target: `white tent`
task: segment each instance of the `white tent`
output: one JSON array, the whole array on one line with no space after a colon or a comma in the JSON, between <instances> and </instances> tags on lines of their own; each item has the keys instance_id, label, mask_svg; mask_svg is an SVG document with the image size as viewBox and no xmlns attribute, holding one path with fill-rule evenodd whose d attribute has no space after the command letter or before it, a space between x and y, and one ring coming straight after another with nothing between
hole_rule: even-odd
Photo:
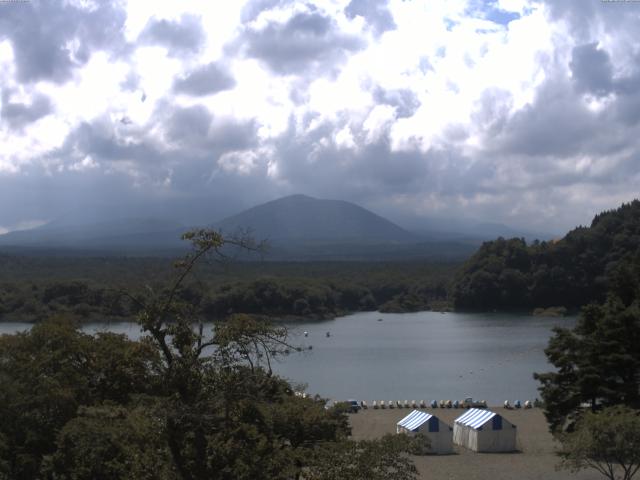
<instances>
[{"instance_id":1,"label":"white tent","mask_svg":"<svg viewBox=\"0 0 640 480\"><path fill-rule=\"evenodd\" d=\"M428 413L417 410L413 410L412 412L397 423L397 433L404 433L412 435L419 433L428 438L430 443L429 452L439 454L447 454L453 452L452 434L452 428L448 425L442 422L436 417Z\"/></svg>"},{"instance_id":2,"label":"white tent","mask_svg":"<svg viewBox=\"0 0 640 480\"><path fill-rule=\"evenodd\" d=\"M516 450L516 426L509 422L497 413L486 410L473 408L469 410L454 421L453 440L455 444L462 446L477 452L508 452Z\"/></svg>"}]
</instances>

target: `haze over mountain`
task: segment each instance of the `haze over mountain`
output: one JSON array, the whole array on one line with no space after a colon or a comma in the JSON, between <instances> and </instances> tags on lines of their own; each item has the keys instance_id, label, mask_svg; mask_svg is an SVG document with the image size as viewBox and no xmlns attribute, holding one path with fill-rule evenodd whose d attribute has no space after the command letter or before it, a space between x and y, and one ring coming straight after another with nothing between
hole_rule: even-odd
<instances>
[{"instance_id":1,"label":"haze over mountain","mask_svg":"<svg viewBox=\"0 0 640 480\"><path fill-rule=\"evenodd\" d=\"M268 258L278 260L393 259L424 257L449 259L469 256L482 241L500 236L534 238L534 234L520 232L501 224L480 224L458 219L442 220L416 219L408 223L414 227L411 232L383 217L353 203L340 200L318 199L299 194L276 199L250 208L208 225L229 234L247 230L256 240L267 240L270 246ZM191 227L176 221L153 218L137 218L117 219L93 222L89 219L77 224L63 218L33 229L11 232L0 236L0 247L23 248L40 251L64 249L67 253L92 252L138 255L173 254L187 246L179 237Z\"/></svg>"},{"instance_id":2,"label":"haze over mountain","mask_svg":"<svg viewBox=\"0 0 640 480\"><path fill-rule=\"evenodd\" d=\"M310 241L319 242L361 242L366 243L395 242L404 243L417 241L418 237L386 219L351 202L336 200L317 199L304 195L291 195L256 206L216 223L215 227L229 233L244 228L250 228L254 236L276 242Z\"/></svg>"},{"instance_id":3,"label":"haze over mountain","mask_svg":"<svg viewBox=\"0 0 640 480\"><path fill-rule=\"evenodd\" d=\"M133 249L135 253L146 249L171 248L181 248L180 236L187 228L179 223L171 221L151 218L129 218L92 223L70 224L64 221L55 221L33 229L11 232L0 236L0 246L23 247L39 249L80 249L85 251L108 250L128 250Z\"/></svg>"},{"instance_id":4,"label":"haze over mountain","mask_svg":"<svg viewBox=\"0 0 640 480\"><path fill-rule=\"evenodd\" d=\"M268 259L280 260L391 259L423 257L460 258L471 254L478 242L461 242L435 236L431 238L412 233L384 218L355 204L346 201L317 199L303 195L292 195L253 207L210 225L229 235L246 230L257 240L267 240L269 244ZM77 225L70 225L64 221L53 222L30 230L12 232L0 236L0 246L40 250L61 249L70 251L126 253L134 255L168 253L185 248L186 244L180 240L181 234L189 228L176 222L153 219L124 219Z\"/></svg>"}]
</instances>

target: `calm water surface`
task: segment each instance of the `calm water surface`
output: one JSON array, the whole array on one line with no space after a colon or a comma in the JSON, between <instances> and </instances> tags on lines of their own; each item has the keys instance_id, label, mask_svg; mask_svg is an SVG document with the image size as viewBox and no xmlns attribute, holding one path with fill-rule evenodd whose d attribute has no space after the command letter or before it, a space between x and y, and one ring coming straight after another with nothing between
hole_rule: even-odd
<instances>
[{"instance_id":1,"label":"calm water surface","mask_svg":"<svg viewBox=\"0 0 640 480\"><path fill-rule=\"evenodd\" d=\"M571 327L576 323L574 318L544 318L506 314L473 314L426 312L407 314L383 314L376 312L365 312L325 321L289 323L292 343L313 349L294 354L274 365L277 372L295 382L306 382L309 392L335 399L402 400L461 399L469 395L496 404L505 400L532 399L538 396L537 384L532 377L533 372L542 372L550 369L543 351L551 334L551 328L557 325ZM139 326L129 323L92 323L83 328L89 332L109 330L136 338L140 336ZM28 328L28 324L0 323L0 333L10 333Z\"/></svg>"}]
</instances>

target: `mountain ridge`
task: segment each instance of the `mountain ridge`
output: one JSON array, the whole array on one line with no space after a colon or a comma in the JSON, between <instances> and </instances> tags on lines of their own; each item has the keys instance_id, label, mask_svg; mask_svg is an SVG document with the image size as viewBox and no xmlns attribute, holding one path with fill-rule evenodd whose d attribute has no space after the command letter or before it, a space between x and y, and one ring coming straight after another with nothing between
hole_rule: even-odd
<instances>
[{"instance_id":1,"label":"mountain ridge","mask_svg":"<svg viewBox=\"0 0 640 480\"><path fill-rule=\"evenodd\" d=\"M303 194L295 194L270 201L250 208L215 223L214 227L228 233L248 227L257 238L263 238L280 243L290 241L307 241L342 242L346 241L391 242L405 243L418 240L418 237L387 219L353 203L341 200L317 199Z\"/></svg>"}]
</instances>

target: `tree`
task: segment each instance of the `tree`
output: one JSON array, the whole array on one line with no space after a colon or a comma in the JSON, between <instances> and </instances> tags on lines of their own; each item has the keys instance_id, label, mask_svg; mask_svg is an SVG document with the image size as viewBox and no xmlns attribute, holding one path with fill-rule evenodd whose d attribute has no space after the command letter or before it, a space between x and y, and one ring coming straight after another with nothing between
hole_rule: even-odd
<instances>
[{"instance_id":1,"label":"tree","mask_svg":"<svg viewBox=\"0 0 640 480\"><path fill-rule=\"evenodd\" d=\"M104 405L97 407L81 407L76 417L66 423L57 438L56 452L44 459L43 472L48 478L82 480L104 480L124 478L135 480L167 480L176 478L172 470L167 447L162 435L157 434L163 430L158 412L149 413L158 407L152 404L136 407L131 409L116 405Z\"/></svg>"},{"instance_id":2,"label":"tree","mask_svg":"<svg viewBox=\"0 0 640 480\"><path fill-rule=\"evenodd\" d=\"M317 451L313 462L305 473L303 477L312 480L413 480L417 478L417 470L414 464L408 456L409 452L418 453L419 445L426 441L423 436L409 437L405 435L396 435L388 434L378 440L370 440L356 441L348 440L327 444Z\"/></svg>"},{"instance_id":3,"label":"tree","mask_svg":"<svg viewBox=\"0 0 640 480\"><path fill-rule=\"evenodd\" d=\"M583 413L585 404L594 412L603 406L626 405L632 408L640 408L640 299L640 292L637 287L640 283L640 258L636 257L610 274L614 280L608 299L604 304L587 306L573 329L557 328L545 352L551 364L556 367L556 371L533 375L541 384L540 390L545 404L545 412L553 433L570 430Z\"/></svg>"},{"instance_id":4,"label":"tree","mask_svg":"<svg viewBox=\"0 0 640 480\"><path fill-rule=\"evenodd\" d=\"M415 470L408 456L408 446L400 440L350 442L347 415L338 409L324 409L324 399L297 397L292 386L272 372L273 359L297 350L288 342L286 328L271 325L261 318L234 314L205 333L197 290L183 295L184 282L208 253L223 259L227 247L258 248L247 239L226 239L216 232L200 230L185 235L195 249L176 265L176 276L167 288L140 295L126 294L137 306L139 322L146 335L139 341L130 341L123 336L105 333L94 336L82 333L70 319L59 318L35 326L28 332L0 337L0 478L22 479L47 478L80 480L94 478L145 480L149 478L185 480L210 479L249 480L310 478L310 474L325 475L337 463L351 478L393 478L412 480Z\"/></svg>"},{"instance_id":5,"label":"tree","mask_svg":"<svg viewBox=\"0 0 640 480\"><path fill-rule=\"evenodd\" d=\"M29 332L0 336L0 452L0 466L6 463L11 479L36 479L44 456L52 454L56 448L56 437L67 422L73 419L81 406L93 405L107 401L126 404L136 395L154 393L158 382L153 375L158 359L156 351L147 342L132 342L122 335L104 334L93 336L80 332L74 322L64 317L57 317L36 325Z\"/></svg>"},{"instance_id":6,"label":"tree","mask_svg":"<svg viewBox=\"0 0 640 480\"><path fill-rule=\"evenodd\" d=\"M594 469L610 480L631 480L640 469L640 412L623 406L606 408L598 413L588 412L577 424L575 431L560 436L562 443L562 467L575 472L589 468Z\"/></svg>"}]
</instances>

